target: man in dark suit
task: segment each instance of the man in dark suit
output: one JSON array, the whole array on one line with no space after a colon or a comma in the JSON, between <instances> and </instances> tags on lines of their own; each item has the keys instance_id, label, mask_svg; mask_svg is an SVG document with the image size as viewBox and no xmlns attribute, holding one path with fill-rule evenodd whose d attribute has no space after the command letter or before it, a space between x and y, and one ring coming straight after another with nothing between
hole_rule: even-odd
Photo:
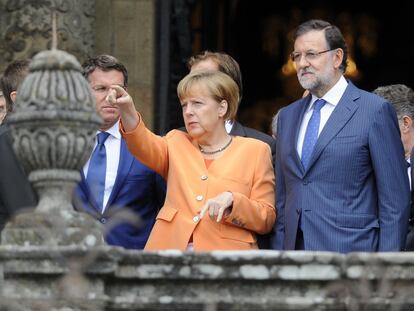
<instances>
[{"instance_id":1,"label":"man in dark suit","mask_svg":"<svg viewBox=\"0 0 414 311\"><path fill-rule=\"evenodd\" d=\"M0 125L1 125L5 117L7 112L7 108L5 99L2 91L0 89Z\"/></svg>"},{"instance_id":2,"label":"man in dark suit","mask_svg":"<svg viewBox=\"0 0 414 311\"><path fill-rule=\"evenodd\" d=\"M26 208L33 208L36 206L37 202L36 196L27 178L27 177L14 153L12 146L12 140L8 129L5 125L1 125L0 128L0 204L0 233L9 219L18 212Z\"/></svg>"},{"instance_id":3,"label":"man in dark suit","mask_svg":"<svg viewBox=\"0 0 414 311\"><path fill-rule=\"evenodd\" d=\"M205 51L190 58L187 63L188 68L190 72L199 70L216 71L220 71L228 75L235 81L239 88L239 97L241 102L243 90L241 70L236 60L226 53L220 52L215 52ZM276 141L271 136L254 129L244 126L236 120L226 120L226 130L230 135L254 138L262 141L268 144L271 149L273 161L275 160L275 155ZM260 249L271 249L271 234L267 234L265 235L258 235L258 245ZM182 130L186 130L183 127Z\"/></svg>"},{"instance_id":4,"label":"man in dark suit","mask_svg":"<svg viewBox=\"0 0 414 311\"><path fill-rule=\"evenodd\" d=\"M392 104L396 111L401 135L401 140L404 146L405 158L409 164L408 169L408 175L410 180L411 198L411 210L405 248L406 251L414 251L414 189L413 185L414 181L413 174L414 176L414 170L412 166L414 165L414 151L413 153L414 144L414 91L406 85L400 84L393 84L395 85L390 85L379 87L372 92L382 97Z\"/></svg>"},{"instance_id":5,"label":"man in dark suit","mask_svg":"<svg viewBox=\"0 0 414 311\"><path fill-rule=\"evenodd\" d=\"M108 101L108 91L112 85L118 85L126 89L128 81L127 68L115 58L109 55L101 55L90 59L83 65L84 75L90 84L96 100L96 110L103 120L103 124L98 133L97 143L94 152L81 173L82 179L75 191L74 202L76 210L83 210L89 213L102 223L106 223L110 219L112 224L105 235L105 239L108 244L121 246L125 248L143 249L153 226L157 214L164 201L166 188L164 180L157 174L134 158L128 150L126 145L119 132L119 123L120 113L118 108L111 105ZM98 167L93 155L103 148L107 156L103 163L103 167ZM134 215L141 220L139 224L130 223ZM105 137L104 141L99 142L101 136Z\"/></svg>"},{"instance_id":6,"label":"man in dark suit","mask_svg":"<svg viewBox=\"0 0 414 311\"><path fill-rule=\"evenodd\" d=\"M342 34L336 26L321 20L310 20L300 25L295 34L294 50L290 56L296 65L298 79L303 88L309 90L310 94L282 109L278 119L276 157L276 196L277 218L275 238L273 245L274 249L329 251L345 253L356 251L398 251L403 250L406 236L410 204L410 194L403 151L395 111L391 105L382 98L358 88L343 77L347 64L347 47Z\"/></svg>"},{"instance_id":7,"label":"man in dark suit","mask_svg":"<svg viewBox=\"0 0 414 311\"><path fill-rule=\"evenodd\" d=\"M218 70L230 76L237 84L239 88L239 97L241 102L243 91L242 77L239 65L235 59L229 55L223 52L215 52L205 51L190 58L187 63L187 68L191 71L203 70L212 71ZM268 144L271 148L273 160L274 160L276 143L271 136L257 130L244 126L236 120L228 120L226 123L226 128L228 133L235 136L240 136L258 139Z\"/></svg>"},{"instance_id":8,"label":"man in dark suit","mask_svg":"<svg viewBox=\"0 0 414 311\"><path fill-rule=\"evenodd\" d=\"M37 198L14 152L12 145L12 141L7 124L7 118L4 123L0 125L0 233L8 220L18 212L26 208L34 208L37 204ZM18 88L29 72L29 60L16 60L8 65L1 80L1 87L6 105L6 116L13 111L14 100L16 96Z\"/></svg>"}]
</instances>

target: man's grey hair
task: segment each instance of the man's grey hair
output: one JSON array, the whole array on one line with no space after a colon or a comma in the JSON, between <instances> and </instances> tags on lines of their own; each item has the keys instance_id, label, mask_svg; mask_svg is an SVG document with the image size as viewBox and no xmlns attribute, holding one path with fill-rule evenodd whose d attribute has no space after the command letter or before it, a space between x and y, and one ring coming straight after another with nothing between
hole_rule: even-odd
<instances>
[{"instance_id":1,"label":"man's grey hair","mask_svg":"<svg viewBox=\"0 0 414 311\"><path fill-rule=\"evenodd\" d=\"M378 87L372 92L382 97L392 104L397 114L399 120L405 115L409 117L414 120L414 91L409 87L403 84L393 84L395 85L390 85Z\"/></svg>"}]
</instances>

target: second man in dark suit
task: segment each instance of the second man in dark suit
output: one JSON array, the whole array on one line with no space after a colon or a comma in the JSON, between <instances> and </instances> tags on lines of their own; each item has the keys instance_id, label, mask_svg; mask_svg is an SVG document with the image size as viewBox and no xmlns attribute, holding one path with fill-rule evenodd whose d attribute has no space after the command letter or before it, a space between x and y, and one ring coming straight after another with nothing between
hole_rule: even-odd
<instances>
[{"instance_id":1,"label":"second man in dark suit","mask_svg":"<svg viewBox=\"0 0 414 311\"><path fill-rule=\"evenodd\" d=\"M242 77L239 65L235 59L229 55L223 52L217 52L205 51L195 56L191 57L187 63L188 69L191 71L201 70L212 71L220 71L230 76L235 81L239 88L240 103L242 99L243 90ZM271 147L272 156L274 160L276 142L271 136L257 130L244 126L239 122L236 119L226 121L226 130L230 135L254 138L262 141L266 143Z\"/></svg>"},{"instance_id":2,"label":"second man in dark suit","mask_svg":"<svg viewBox=\"0 0 414 311\"><path fill-rule=\"evenodd\" d=\"M411 210L405 249L407 251L414 251L414 177L414 168L413 170L414 161L414 91L406 85L400 84L393 84L395 85L390 85L379 87L372 92L384 98L393 105L396 111L401 135L401 140L404 147L405 157L409 165L407 170L410 181L411 195Z\"/></svg>"},{"instance_id":3,"label":"second man in dark suit","mask_svg":"<svg viewBox=\"0 0 414 311\"><path fill-rule=\"evenodd\" d=\"M243 90L241 70L236 60L228 54L221 52L204 51L204 52L190 58L187 64L188 68L191 72L202 70L209 71L220 71L231 77L236 83L239 88L239 103L241 102ZM237 136L254 138L262 141L266 143L270 146L272 155L273 162L274 164L275 155L276 141L271 136L254 129L244 126L235 119L227 120L225 126L228 133L233 136ZM257 235L258 239L258 245L260 249L270 249L271 239L271 234L264 235Z\"/></svg>"}]
</instances>

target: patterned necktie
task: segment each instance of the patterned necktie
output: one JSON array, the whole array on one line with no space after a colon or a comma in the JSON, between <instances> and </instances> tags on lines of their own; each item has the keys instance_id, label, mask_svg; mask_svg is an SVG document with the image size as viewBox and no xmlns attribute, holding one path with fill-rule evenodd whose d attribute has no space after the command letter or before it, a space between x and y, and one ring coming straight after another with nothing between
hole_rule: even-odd
<instances>
[{"instance_id":1,"label":"patterned necktie","mask_svg":"<svg viewBox=\"0 0 414 311\"><path fill-rule=\"evenodd\" d=\"M320 112L321 108L325 105L326 101L323 99L319 99L315 101L312 115L307 126L307 127L303 143L302 152L302 156L301 160L303 165L306 171L309 164L314 147L318 138L319 129L320 123Z\"/></svg>"},{"instance_id":2,"label":"patterned necktie","mask_svg":"<svg viewBox=\"0 0 414 311\"><path fill-rule=\"evenodd\" d=\"M103 202L105 185L106 169L106 151L104 143L110 134L105 132L100 132L97 136L97 145L91 157L89 165L87 177L86 179L92 194L96 201L97 205L102 212L103 209Z\"/></svg>"}]
</instances>

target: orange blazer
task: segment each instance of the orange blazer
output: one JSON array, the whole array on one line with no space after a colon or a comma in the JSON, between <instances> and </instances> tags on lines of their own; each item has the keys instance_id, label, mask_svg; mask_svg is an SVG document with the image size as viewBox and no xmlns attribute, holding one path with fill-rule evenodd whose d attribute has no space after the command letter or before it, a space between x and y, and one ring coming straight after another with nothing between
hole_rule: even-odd
<instances>
[{"instance_id":1,"label":"orange blazer","mask_svg":"<svg viewBox=\"0 0 414 311\"><path fill-rule=\"evenodd\" d=\"M276 218L274 203L275 195L274 191L275 180L270 147L266 144L256 139L240 137L234 137L233 141L220 158L215 159L207 169L203 157L197 145L187 133L177 130L173 130L163 137L157 136L147 129L142 119L136 129L126 133L121 124L120 129L131 153L141 161L164 177L167 181L167 191L165 203L159 213L144 250L180 249L185 251L192 235L194 251L227 250L248 250L257 248L255 233L265 234L271 230ZM212 221L207 213L200 221L198 214L208 199L216 196L225 191L232 191L234 200L231 213L219 223Z\"/></svg>"}]
</instances>

